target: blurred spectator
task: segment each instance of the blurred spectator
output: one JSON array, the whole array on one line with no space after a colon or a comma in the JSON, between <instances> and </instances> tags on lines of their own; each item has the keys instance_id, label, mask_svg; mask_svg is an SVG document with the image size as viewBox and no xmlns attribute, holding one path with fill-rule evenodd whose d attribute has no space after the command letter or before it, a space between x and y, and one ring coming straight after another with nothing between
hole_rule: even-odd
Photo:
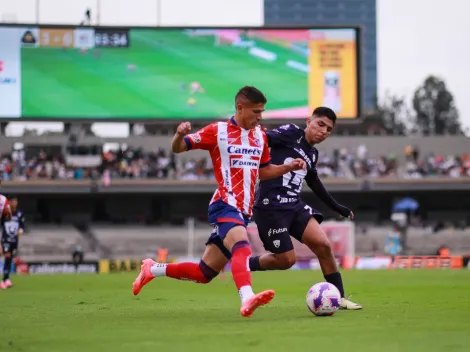
<instances>
[{"instance_id":1,"label":"blurred spectator","mask_svg":"<svg viewBox=\"0 0 470 352\"><path fill-rule=\"evenodd\" d=\"M393 256L398 255L401 253L402 247L400 243L400 232L398 228L394 226L393 230L388 236L385 241L385 245L384 248L386 253Z\"/></svg>"}]
</instances>

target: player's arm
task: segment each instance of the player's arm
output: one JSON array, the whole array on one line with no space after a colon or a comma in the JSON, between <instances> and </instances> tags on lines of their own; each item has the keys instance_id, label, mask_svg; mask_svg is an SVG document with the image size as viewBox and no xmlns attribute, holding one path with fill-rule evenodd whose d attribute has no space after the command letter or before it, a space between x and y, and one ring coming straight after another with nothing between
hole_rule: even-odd
<instances>
[{"instance_id":1,"label":"player's arm","mask_svg":"<svg viewBox=\"0 0 470 352\"><path fill-rule=\"evenodd\" d=\"M177 130L172 140L171 149L172 147L172 152L177 153L179 153L184 152L188 150L187 145L184 139L184 138L191 130L191 126L190 122L182 122L177 128Z\"/></svg>"},{"instance_id":2,"label":"player's arm","mask_svg":"<svg viewBox=\"0 0 470 352\"><path fill-rule=\"evenodd\" d=\"M302 169L306 170L306 162L302 159L294 159L290 164L277 165L271 164L271 160L267 138L268 138L265 134L264 139L265 142L261 158L259 173L259 179L264 180L276 178L281 176L291 171L294 171Z\"/></svg>"},{"instance_id":3,"label":"player's arm","mask_svg":"<svg viewBox=\"0 0 470 352\"><path fill-rule=\"evenodd\" d=\"M205 127L194 133L190 134L189 133L191 130L191 126L189 122L179 124L176 134L173 138L172 145L172 152L178 153L194 149L206 150L210 151L216 147L217 143L217 131L216 124L212 124Z\"/></svg>"},{"instance_id":4,"label":"player's arm","mask_svg":"<svg viewBox=\"0 0 470 352\"><path fill-rule=\"evenodd\" d=\"M299 158L300 159L294 159L291 163L279 165L269 164L263 167L263 165L260 166L259 175L260 180L265 180L270 179L277 178L291 171L295 171L303 169L306 170L306 164L304 160Z\"/></svg>"},{"instance_id":5,"label":"player's arm","mask_svg":"<svg viewBox=\"0 0 470 352\"><path fill-rule=\"evenodd\" d=\"M336 202L336 201L326 189L320 179L319 179L317 171L315 169L309 171L306 176L305 180L310 189L315 193L322 202L326 204L329 208L334 210L342 216L345 217L353 218L353 214L351 210L344 206Z\"/></svg>"},{"instance_id":6,"label":"player's arm","mask_svg":"<svg viewBox=\"0 0 470 352\"><path fill-rule=\"evenodd\" d=\"M19 229L18 227L17 236L19 237L23 235L25 228L25 219L24 214L21 214L21 216L18 220L19 224Z\"/></svg>"}]
</instances>

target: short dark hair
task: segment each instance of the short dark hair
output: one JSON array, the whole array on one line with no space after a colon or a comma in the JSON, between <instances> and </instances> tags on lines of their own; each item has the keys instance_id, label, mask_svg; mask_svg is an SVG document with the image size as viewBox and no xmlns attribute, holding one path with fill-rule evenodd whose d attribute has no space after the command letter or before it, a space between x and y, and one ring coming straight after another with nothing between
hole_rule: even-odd
<instances>
[{"instance_id":1,"label":"short dark hair","mask_svg":"<svg viewBox=\"0 0 470 352\"><path fill-rule=\"evenodd\" d=\"M265 104L267 103L267 99L263 93L259 90L256 88L252 86L243 86L237 93L235 97L235 102L236 104L243 101L243 100L248 101L252 103L258 104L260 103Z\"/></svg>"},{"instance_id":2,"label":"short dark hair","mask_svg":"<svg viewBox=\"0 0 470 352\"><path fill-rule=\"evenodd\" d=\"M11 195L7 198L11 201L12 200L18 200L18 197L15 195Z\"/></svg>"},{"instance_id":3,"label":"short dark hair","mask_svg":"<svg viewBox=\"0 0 470 352\"><path fill-rule=\"evenodd\" d=\"M313 111L312 116L321 117L326 117L331 120L335 125L337 118L337 117L334 111L331 109L327 107L318 107Z\"/></svg>"}]
</instances>

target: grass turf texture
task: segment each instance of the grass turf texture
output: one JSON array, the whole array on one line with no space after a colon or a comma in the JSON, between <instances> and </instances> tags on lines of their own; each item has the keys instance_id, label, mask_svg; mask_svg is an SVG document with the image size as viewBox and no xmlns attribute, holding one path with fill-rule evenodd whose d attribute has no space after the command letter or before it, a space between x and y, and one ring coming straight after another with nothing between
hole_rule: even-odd
<instances>
[{"instance_id":1,"label":"grass turf texture","mask_svg":"<svg viewBox=\"0 0 470 352\"><path fill-rule=\"evenodd\" d=\"M151 30L135 29L130 32L131 48L113 48L93 49L84 54L77 49L45 48L22 48L22 111L24 117L62 118L66 117L85 118L192 118L225 117L233 112L233 98L237 90L245 85L255 85L268 96L268 109L278 109L299 107L308 105L307 74L285 66L287 60L291 59L307 64L306 57L280 46L258 40L257 46L278 54L278 61L269 62L250 55L247 48L238 48L227 45L215 46L215 37L189 37L181 30ZM189 95L189 89L183 89L181 84L199 81L205 90L204 94ZM190 97L196 98L196 105L187 105ZM135 65L135 69L128 70L128 65Z\"/></svg>"},{"instance_id":2,"label":"grass turf texture","mask_svg":"<svg viewBox=\"0 0 470 352\"><path fill-rule=\"evenodd\" d=\"M0 351L36 351L40 352L67 351L207 351L362 351L401 352L414 351L468 351L470 344L470 309L468 303L470 295L470 271L351 271L343 273L347 293L355 293L353 298L364 305L364 311L340 311L331 317L315 317L305 307L305 295L310 285L323 280L320 271L267 272L254 274L255 290L270 288L277 290L277 295L269 306L259 309L249 320L239 315L239 299L229 273L226 280L215 279L209 286L160 278L150 283L137 298L131 295L131 285L136 274L72 275L13 277L15 288L0 292L0 332Z\"/></svg>"}]
</instances>

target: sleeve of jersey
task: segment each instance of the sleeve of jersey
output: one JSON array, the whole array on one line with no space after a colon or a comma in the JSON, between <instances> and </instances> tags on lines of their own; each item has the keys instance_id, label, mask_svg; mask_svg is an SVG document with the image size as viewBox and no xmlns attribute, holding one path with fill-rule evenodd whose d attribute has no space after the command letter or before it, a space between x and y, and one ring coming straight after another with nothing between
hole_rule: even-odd
<instances>
[{"instance_id":1,"label":"sleeve of jersey","mask_svg":"<svg viewBox=\"0 0 470 352\"><path fill-rule=\"evenodd\" d=\"M207 150L211 150L216 146L217 142L217 128L215 124L207 126L192 134L190 134L184 137L185 142L188 150L196 149Z\"/></svg>"},{"instance_id":2,"label":"sleeve of jersey","mask_svg":"<svg viewBox=\"0 0 470 352\"><path fill-rule=\"evenodd\" d=\"M264 144L260 162L260 168L262 168L268 166L271 162L271 158L269 148L267 135L263 134L264 142Z\"/></svg>"},{"instance_id":3,"label":"sleeve of jersey","mask_svg":"<svg viewBox=\"0 0 470 352\"><path fill-rule=\"evenodd\" d=\"M22 215L19 222L19 228L23 230L24 232L25 228L25 217L26 216Z\"/></svg>"},{"instance_id":4,"label":"sleeve of jersey","mask_svg":"<svg viewBox=\"0 0 470 352\"><path fill-rule=\"evenodd\" d=\"M281 145L286 143L296 137L296 130L298 130L298 127L292 124L280 126L270 131L266 132L269 147L276 145Z\"/></svg>"},{"instance_id":5,"label":"sleeve of jersey","mask_svg":"<svg viewBox=\"0 0 470 352\"><path fill-rule=\"evenodd\" d=\"M5 199L4 207L3 210L2 215L4 216L8 214L8 209L9 203L8 199ZM2 218L3 220L3 217Z\"/></svg>"},{"instance_id":6,"label":"sleeve of jersey","mask_svg":"<svg viewBox=\"0 0 470 352\"><path fill-rule=\"evenodd\" d=\"M345 217L349 216L350 212L348 208L343 206L336 202L336 201L329 193L325 188L323 184L319 178L316 170L309 171L305 180L307 184L323 203L325 203L329 208L334 210L340 214Z\"/></svg>"}]
</instances>

